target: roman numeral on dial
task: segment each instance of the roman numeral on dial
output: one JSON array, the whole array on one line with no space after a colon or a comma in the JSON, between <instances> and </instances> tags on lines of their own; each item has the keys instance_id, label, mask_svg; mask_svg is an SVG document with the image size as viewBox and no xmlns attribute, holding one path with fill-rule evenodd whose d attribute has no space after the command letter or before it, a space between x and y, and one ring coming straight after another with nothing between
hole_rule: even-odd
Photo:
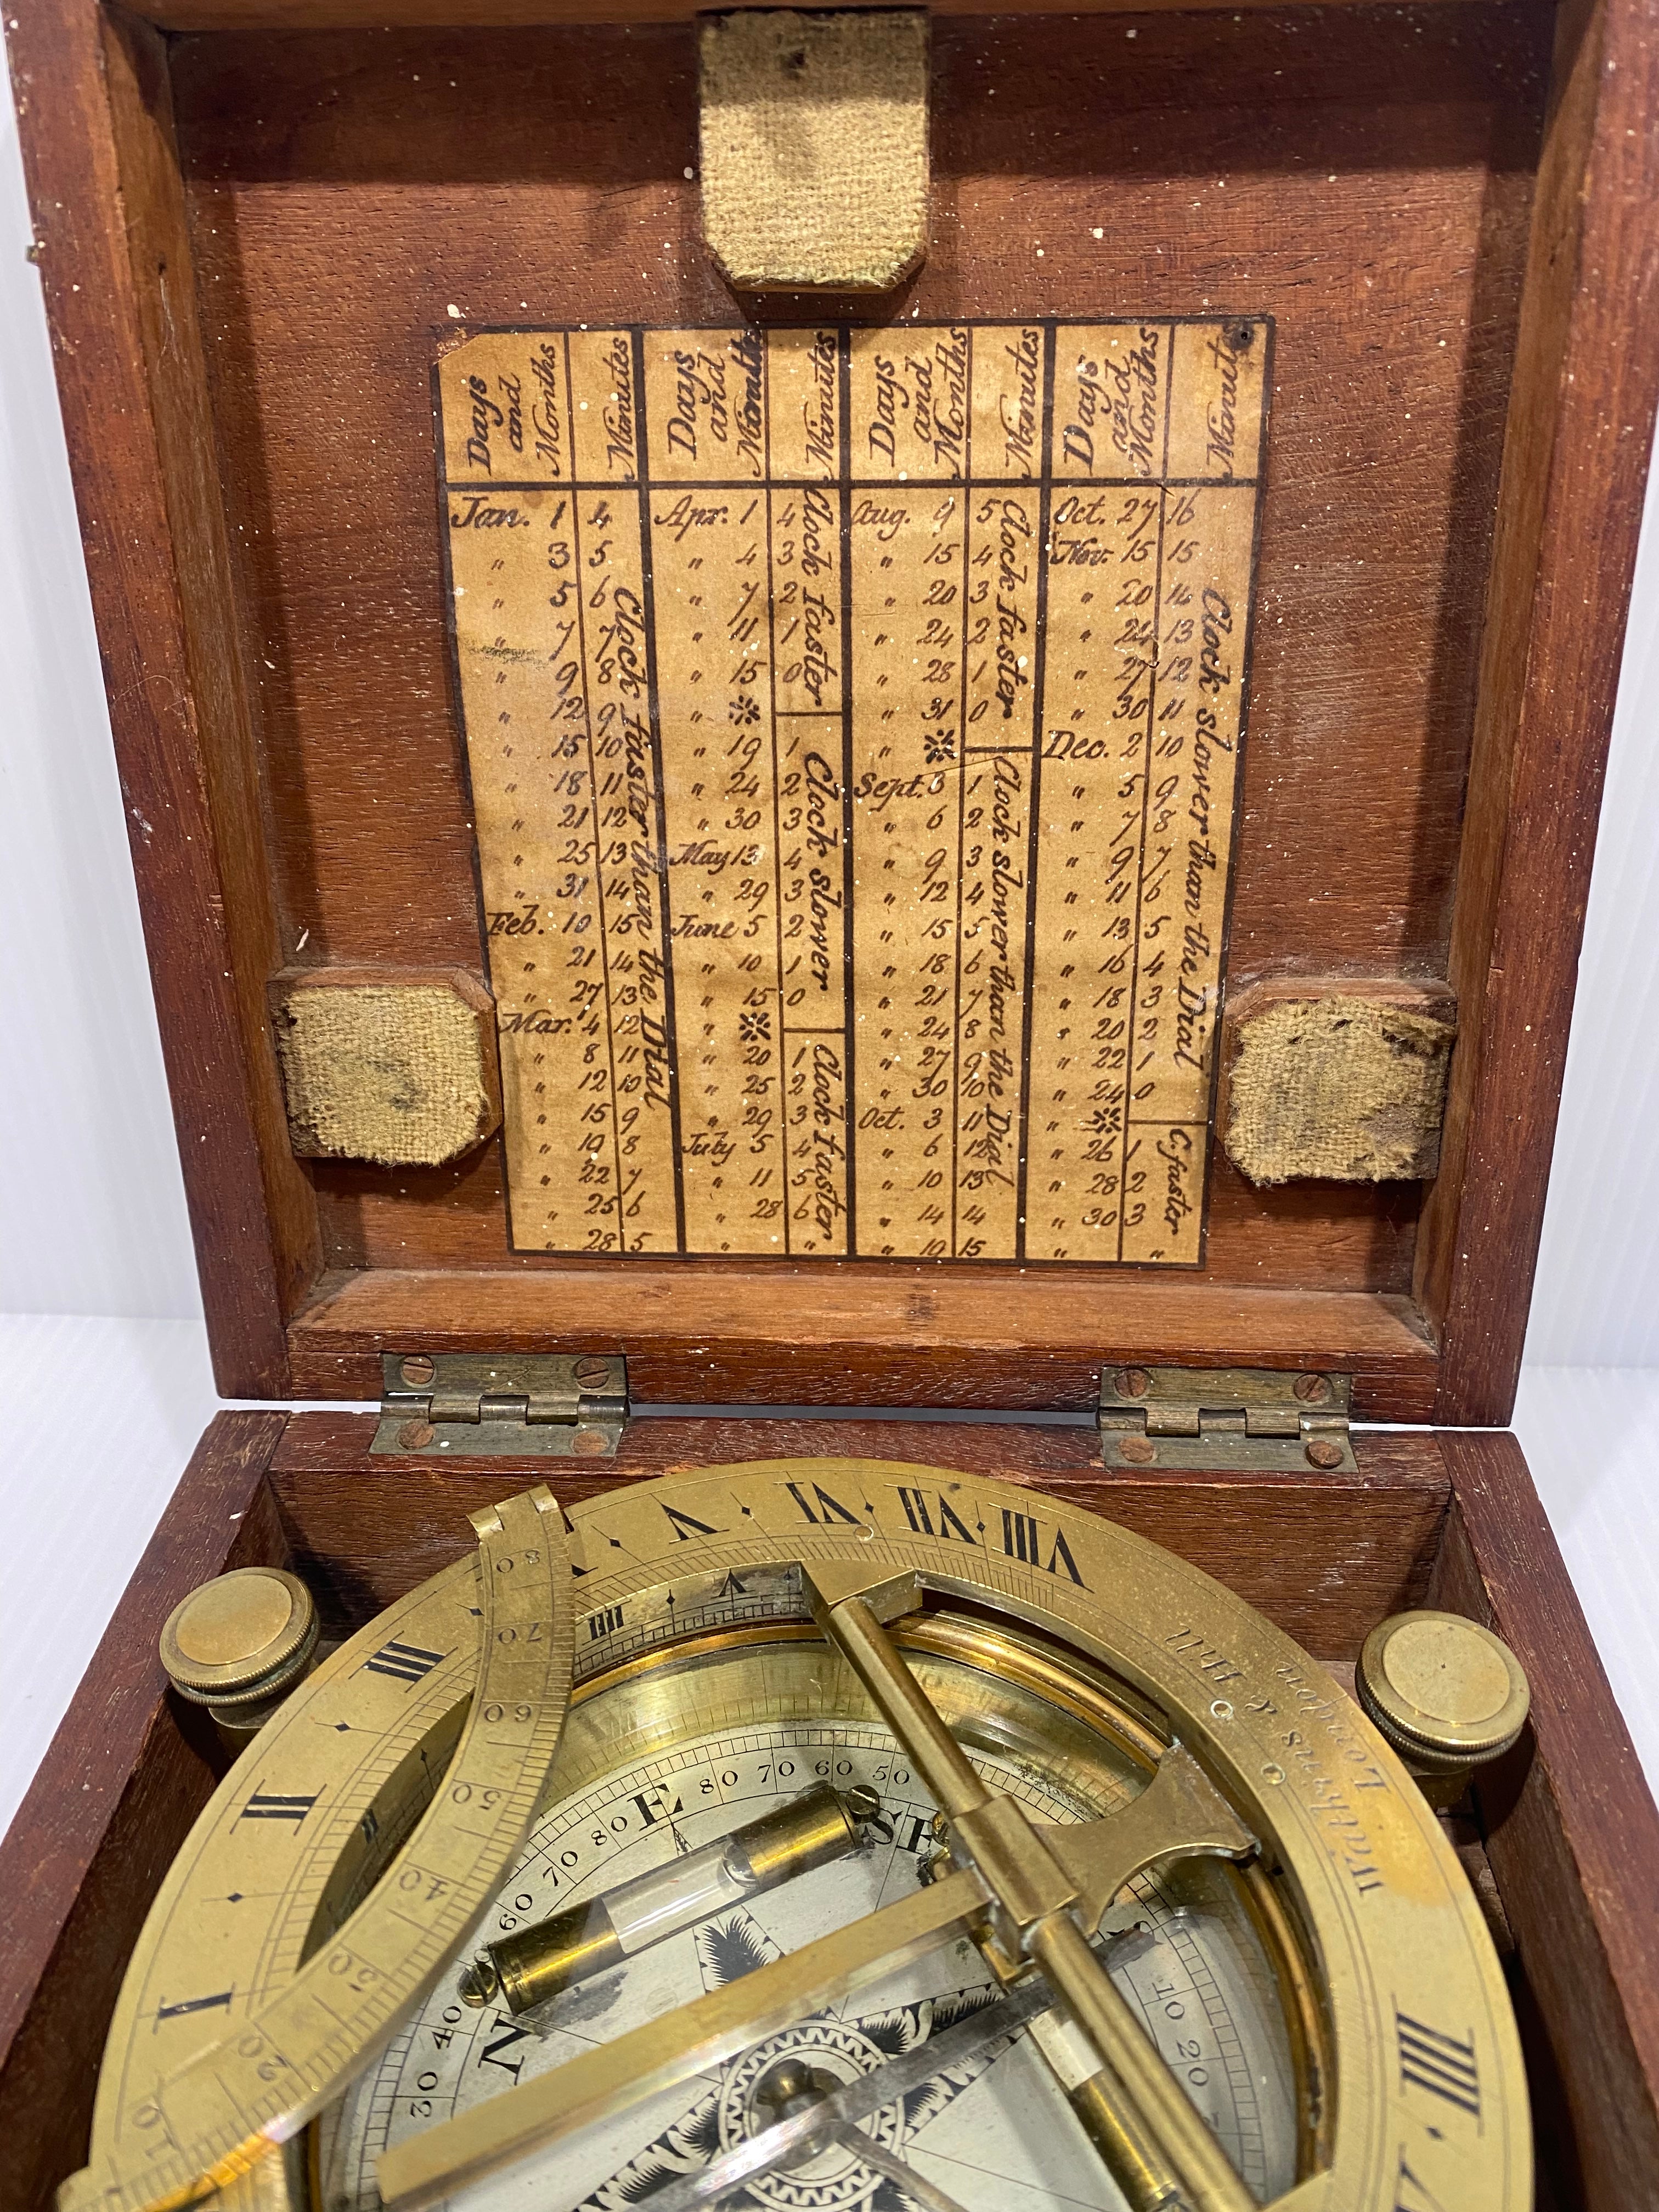
<instances>
[{"instance_id":1,"label":"roman numeral on dial","mask_svg":"<svg viewBox=\"0 0 1659 2212\"><path fill-rule=\"evenodd\" d=\"M931 1514L927 1497L919 1487L899 1486L898 1493L909 1528L915 1533L946 1539L953 1539L976 1547L976 1536L942 1493L936 1492L933 1510Z\"/></svg>"},{"instance_id":2,"label":"roman numeral on dial","mask_svg":"<svg viewBox=\"0 0 1659 2212\"><path fill-rule=\"evenodd\" d=\"M255 1792L249 1799L238 1818L279 1820L300 1824L318 1801L320 1792L309 1795L276 1795Z\"/></svg>"},{"instance_id":3,"label":"roman numeral on dial","mask_svg":"<svg viewBox=\"0 0 1659 2212\"><path fill-rule=\"evenodd\" d=\"M792 1480L786 1483L785 1486L809 1523L826 1526L835 1520L857 1527L861 1525L860 1517L816 1481L811 1486L812 1498L809 1499L800 1485Z\"/></svg>"},{"instance_id":4,"label":"roman numeral on dial","mask_svg":"<svg viewBox=\"0 0 1659 2212\"><path fill-rule=\"evenodd\" d=\"M363 1670L393 1678L412 1684L421 1680L442 1661L445 1654L428 1650L394 1640L389 1643L363 1663Z\"/></svg>"},{"instance_id":5,"label":"roman numeral on dial","mask_svg":"<svg viewBox=\"0 0 1659 2212\"><path fill-rule=\"evenodd\" d=\"M1039 1521L1035 1516L1001 1508L1002 1546L1005 1555L1054 1576L1064 1575L1076 1586L1087 1589L1063 1530L1056 1528L1045 1562Z\"/></svg>"},{"instance_id":6,"label":"roman numeral on dial","mask_svg":"<svg viewBox=\"0 0 1659 2212\"><path fill-rule=\"evenodd\" d=\"M1403 2148L1400 2153L1395 2181L1394 2212L1449 2212L1446 2204L1412 2171Z\"/></svg>"},{"instance_id":7,"label":"roman numeral on dial","mask_svg":"<svg viewBox=\"0 0 1659 2212\"><path fill-rule=\"evenodd\" d=\"M155 2017L158 2021L183 2017L222 2007L228 2008L230 2004L233 1992L228 1990L222 1992L167 2004L158 2004Z\"/></svg>"},{"instance_id":8,"label":"roman numeral on dial","mask_svg":"<svg viewBox=\"0 0 1659 2212\"><path fill-rule=\"evenodd\" d=\"M1421 2087L1478 2120L1480 2112L1479 2076L1473 2040L1463 2041L1395 2010L1401 2087Z\"/></svg>"},{"instance_id":9,"label":"roman numeral on dial","mask_svg":"<svg viewBox=\"0 0 1659 2212\"><path fill-rule=\"evenodd\" d=\"M688 1513L683 1512L663 1504L661 1509L665 1515L678 1540L684 1542L693 1540L699 1536L710 1536L721 1531Z\"/></svg>"}]
</instances>

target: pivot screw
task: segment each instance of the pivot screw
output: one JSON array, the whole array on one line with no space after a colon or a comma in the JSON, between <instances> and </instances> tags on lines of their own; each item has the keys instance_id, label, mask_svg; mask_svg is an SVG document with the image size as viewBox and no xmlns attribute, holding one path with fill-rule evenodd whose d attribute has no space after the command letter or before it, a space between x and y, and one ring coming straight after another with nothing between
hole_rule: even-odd
<instances>
[{"instance_id":1,"label":"pivot screw","mask_svg":"<svg viewBox=\"0 0 1659 2212\"><path fill-rule=\"evenodd\" d=\"M499 1976L495 1962L486 1953L475 1959L463 1972L459 1979L458 1993L465 2005L475 2009L481 2008L501 1995Z\"/></svg>"},{"instance_id":2,"label":"pivot screw","mask_svg":"<svg viewBox=\"0 0 1659 2212\"><path fill-rule=\"evenodd\" d=\"M1131 1367L1118 1370L1115 1378L1116 1392L1121 1396L1133 1398L1145 1397L1150 1389L1150 1376L1145 1369Z\"/></svg>"}]
</instances>

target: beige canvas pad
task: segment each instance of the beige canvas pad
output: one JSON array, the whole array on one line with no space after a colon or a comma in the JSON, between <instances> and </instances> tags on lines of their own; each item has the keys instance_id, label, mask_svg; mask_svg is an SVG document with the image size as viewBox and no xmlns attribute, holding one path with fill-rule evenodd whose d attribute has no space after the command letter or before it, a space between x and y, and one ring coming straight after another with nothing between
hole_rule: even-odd
<instances>
[{"instance_id":1,"label":"beige canvas pad","mask_svg":"<svg viewBox=\"0 0 1659 2212\"><path fill-rule=\"evenodd\" d=\"M1269 327L1260 321L481 333L443 356L439 372L454 630L501 1041L513 1241L519 1249L1194 1264L1200 1259L1215 1028L1242 731Z\"/></svg>"},{"instance_id":2,"label":"beige canvas pad","mask_svg":"<svg viewBox=\"0 0 1659 2212\"><path fill-rule=\"evenodd\" d=\"M926 248L929 181L927 17L920 10L830 14L757 10L708 17L700 27L701 177L705 240L728 282L743 289L886 290L919 264Z\"/></svg>"},{"instance_id":3,"label":"beige canvas pad","mask_svg":"<svg viewBox=\"0 0 1659 2212\"><path fill-rule=\"evenodd\" d=\"M272 1015L294 1149L301 1157L334 1157L392 1165L439 1164L473 1147L499 1125L500 1109L490 997L481 983L463 970L426 971L321 969L289 973L270 986Z\"/></svg>"},{"instance_id":4,"label":"beige canvas pad","mask_svg":"<svg viewBox=\"0 0 1659 2212\"><path fill-rule=\"evenodd\" d=\"M1241 1014L1230 1026L1238 1054L1230 1073L1225 1150L1240 1170L1258 1185L1306 1178L1354 1182L1431 1178L1437 1173L1446 1083L1456 1026L1449 993L1364 994L1363 985L1346 994L1277 1000Z\"/></svg>"}]
</instances>

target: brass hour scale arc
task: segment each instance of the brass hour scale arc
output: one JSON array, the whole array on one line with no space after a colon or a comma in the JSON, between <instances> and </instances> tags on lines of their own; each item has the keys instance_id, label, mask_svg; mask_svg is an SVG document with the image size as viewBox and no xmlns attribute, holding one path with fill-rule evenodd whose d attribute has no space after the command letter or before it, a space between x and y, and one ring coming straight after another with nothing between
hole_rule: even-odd
<instances>
[{"instance_id":1,"label":"brass hour scale arc","mask_svg":"<svg viewBox=\"0 0 1659 2212\"><path fill-rule=\"evenodd\" d=\"M313 2063L302 2094L260 2098L233 2148L219 2124L226 2054L283 2057L270 1990L300 1988L366 1927L454 1812L455 1782L514 1703L486 1672L453 1764L444 1765L475 1671L489 1551L422 1587L336 1655L244 1753L173 1868L130 1966L101 2074L90 2166L63 2193L64 2211L189 2201L219 2179L226 2203L363 2212L374 2203L490 2205L528 2185L550 2207L603 2212L660 2191L670 2212L732 2197L789 2212L903 2204L988 2212L1011 2188L1099 2206L1519 2212L1530 2203L1530 2146L1518 2046L1498 1966L1469 1888L1421 1793L1361 1715L1296 1646L1218 1583L1112 1523L998 1481L867 1460L758 1462L622 1490L573 1509L577 1683L530 1835L465 1909L443 1924L449 1962L431 1986L430 1923L385 1962L402 2012L362 2033L359 2081ZM582 1903L615 1948L513 2005L489 1963ZM542 1673L543 1717L495 1749L526 1790L557 1723L556 1662ZM533 1506L502 1507L503 1552L525 1553ZM319 1790L281 1787L302 1743L328 1780ZM323 1821L337 1857L299 1847L308 1820ZM489 1848L524 1833L526 1798ZM142 2151L160 2112L172 2152ZM538 1591L550 1632L564 1591ZM324 2106L300 2148L276 2148Z\"/></svg>"},{"instance_id":2,"label":"brass hour scale arc","mask_svg":"<svg viewBox=\"0 0 1659 2212\"><path fill-rule=\"evenodd\" d=\"M477 331L444 353L437 371L442 531L501 1055L512 1242L521 1250L1187 1266L1200 1261L1215 1045L1242 744L1273 324L1262 316L717 329L581 328Z\"/></svg>"},{"instance_id":3,"label":"brass hour scale arc","mask_svg":"<svg viewBox=\"0 0 1659 2212\"><path fill-rule=\"evenodd\" d=\"M434 1977L501 1878L524 1835L557 1741L568 1701L571 1651L567 1554L558 1510L544 1487L477 1516L479 1553L424 1585L346 1644L284 1708L216 1791L159 1896L125 1981L111 2039L137 2038L124 2064L102 2074L91 2164L60 2191L60 2205L119 2209L191 2201L207 2184L234 2185L349 2081ZM417 1780L434 1785L423 1809ZM386 1847L407 1833L388 1866Z\"/></svg>"}]
</instances>

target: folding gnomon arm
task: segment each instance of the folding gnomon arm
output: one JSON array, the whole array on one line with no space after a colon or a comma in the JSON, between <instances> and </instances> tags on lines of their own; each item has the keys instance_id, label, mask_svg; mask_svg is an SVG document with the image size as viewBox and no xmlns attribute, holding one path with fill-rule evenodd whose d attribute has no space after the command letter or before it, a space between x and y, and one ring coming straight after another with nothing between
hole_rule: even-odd
<instances>
[{"instance_id":1,"label":"folding gnomon arm","mask_svg":"<svg viewBox=\"0 0 1659 2212\"><path fill-rule=\"evenodd\" d=\"M978 1776L907 1665L883 1624L915 1608L920 1597L914 1573L874 1577L839 1561L806 1571L816 1620L852 1668L913 1762L950 1826L952 1854L979 1876L988 1900L993 1962L1006 1979L1036 1966L1100 2062L1088 2084L1091 2134L1134 2212L1187 2206L1194 2212L1251 2212L1253 2200L1098 1960L1088 1939L1127 1881L1152 1863L1197 1854L1247 1857L1255 1842L1188 1754L1177 1747L1164 1754L1153 1783L1121 1813L1097 1822L1040 1829L1013 1799L993 1791Z\"/></svg>"}]
</instances>

